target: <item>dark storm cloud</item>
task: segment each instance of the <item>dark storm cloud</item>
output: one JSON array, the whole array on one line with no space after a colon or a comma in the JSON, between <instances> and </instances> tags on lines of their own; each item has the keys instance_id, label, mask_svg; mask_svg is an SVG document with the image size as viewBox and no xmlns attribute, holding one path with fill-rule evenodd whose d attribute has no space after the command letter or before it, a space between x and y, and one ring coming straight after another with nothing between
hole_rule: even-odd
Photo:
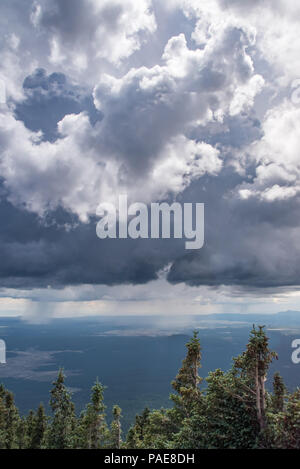
<instances>
[{"instance_id":1,"label":"dark storm cloud","mask_svg":"<svg viewBox=\"0 0 300 469\"><path fill-rule=\"evenodd\" d=\"M158 271L172 263L167 280L195 285L237 285L250 289L300 284L299 180L296 126L299 116L286 105L272 114L273 101L265 102L263 109L271 109L268 119L258 120L255 113L255 98L264 85L264 81L275 83L270 75L275 57L279 59L279 67L294 65L295 34L286 38L268 5L276 10L284 2L220 0L221 13L215 2L159 2L123 0L55 0L51 2L41 0L34 2L4 1L1 21L3 27L1 72L6 79L11 108L1 111L1 173L5 190L1 187L0 220L0 286L25 288L89 284L145 283L157 278ZM162 201L167 195L182 202L205 202L205 247L197 252L185 252L183 240L99 240L96 235L95 207L102 197L110 197L125 187L135 197ZM275 20L266 32L261 26L261 5L266 6L265 15ZM268 66L257 69L257 57L262 55ZM243 198L238 191L242 188L247 195ZM291 21L291 31L299 31ZM35 131L43 131L42 140Z\"/></svg>"},{"instance_id":2,"label":"dark storm cloud","mask_svg":"<svg viewBox=\"0 0 300 469\"><path fill-rule=\"evenodd\" d=\"M265 202L258 205L254 200L241 201L234 198L230 200L223 197L240 184L243 179L228 168L218 178L206 177L195 183L184 193L181 201L206 202L205 235L206 239L204 248L197 252L185 251L182 240L98 240L95 231L95 220L89 224L80 224L76 227L74 217L61 210L48 215L47 221L43 223L34 215L16 208L3 201L0 205L0 217L5 221L0 228L0 286L20 288L47 287L49 285L58 288L68 285L95 284L115 285L124 283L141 284L157 278L157 272L167 264L174 262L167 278L171 283L184 282L190 285L238 285L249 289L258 288L298 285L300 277L300 261L299 232L297 218L299 203L295 200L291 202L283 201L271 204ZM67 231L64 226L73 224L73 228Z\"/></svg>"},{"instance_id":3,"label":"dark storm cloud","mask_svg":"<svg viewBox=\"0 0 300 469\"><path fill-rule=\"evenodd\" d=\"M238 285L249 289L285 286L300 286L300 232L298 218L300 199L278 201L271 203L264 201L259 202L255 199L241 200L230 196L228 191L231 180L232 188L239 185L238 177L226 173L216 182L209 182L203 186L203 192L197 184L190 188L192 199L197 198L206 202L205 236L206 240L204 248L199 251L186 253L174 262L168 275L168 280L172 283L185 282L191 286L206 285L212 286L227 285ZM227 186L227 198L223 191Z\"/></svg>"},{"instance_id":4,"label":"dark storm cloud","mask_svg":"<svg viewBox=\"0 0 300 469\"><path fill-rule=\"evenodd\" d=\"M24 80L23 87L25 94L25 99L21 102L16 104L15 113L17 119L23 121L27 128L34 131L43 131L43 140L54 141L59 135L57 127L57 123L62 120L65 115L72 114L78 114L84 111L88 113L91 123L94 124L103 117L101 112L97 111L94 105L92 95L78 86L71 85L64 74L60 73L53 73L48 76L44 69L36 69L35 72Z\"/></svg>"},{"instance_id":5,"label":"dark storm cloud","mask_svg":"<svg viewBox=\"0 0 300 469\"><path fill-rule=\"evenodd\" d=\"M83 283L112 285L122 283L141 284L157 278L157 272L175 257L178 250L178 245L183 247L181 241L170 246L167 240L100 240L96 235L96 220L89 224L81 224L66 231L66 225L74 224L75 218L61 210L51 213L43 223L38 217L23 210L17 209L3 199L0 205L0 217L3 221L0 226L0 286L5 287L25 288L54 286L59 288L69 284L77 285Z\"/></svg>"},{"instance_id":6,"label":"dark storm cloud","mask_svg":"<svg viewBox=\"0 0 300 469\"><path fill-rule=\"evenodd\" d=\"M167 279L172 283L183 282L192 285L237 285L249 288L277 286L298 284L300 275L300 252L294 232L297 228L297 212L299 205L296 199L274 203L258 202L254 199L240 200L233 192L243 183L252 181L256 171L248 165L245 173L239 176L230 165L231 152L237 151L262 137L261 124L252 112L226 117L223 122L197 126L188 137L222 148L225 167L218 177L203 177L193 183L179 198L181 202L202 202L206 203L205 224L205 247L198 252L187 252L184 248L184 242L177 240L99 240L96 235L96 220L83 224L73 215L60 208L41 219L36 215L15 207L5 200L8 193L2 190L2 201L0 205L0 218L6 222L0 225L0 282L3 287L27 288L52 286L60 288L66 285L95 284L115 285L124 283L141 284L157 278L157 272L169 263L173 263ZM45 140L54 140L58 137L56 125L66 114L87 111L92 119L97 117L95 107L83 90L69 84L65 75L57 73L47 75L44 70L38 69L23 82L27 100L16 105L16 115L32 130L43 130ZM108 122L112 127L117 124L112 120ZM118 134L118 141L127 141ZM111 115L115 117L117 112L110 110ZM128 105L133 104L128 96Z\"/></svg>"}]
</instances>

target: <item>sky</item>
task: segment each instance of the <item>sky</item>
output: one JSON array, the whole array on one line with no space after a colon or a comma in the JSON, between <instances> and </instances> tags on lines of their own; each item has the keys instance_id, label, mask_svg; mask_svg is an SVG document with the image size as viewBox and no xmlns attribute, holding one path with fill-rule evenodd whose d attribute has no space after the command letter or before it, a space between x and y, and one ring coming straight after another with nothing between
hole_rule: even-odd
<instances>
[{"instance_id":1,"label":"sky","mask_svg":"<svg viewBox=\"0 0 300 469\"><path fill-rule=\"evenodd\" d=\"M0 12L0 315L22 316L26 320L43 321L53 317L71 317L99 315L160 314L176 315L218 313L269 313L300 308L300 166L299 162L300 120L300 72L299 37L300 5L294 0L89 0L1 0ZM205 203L205 243L203 249L187 251L183 239L100 239L96 236L97 208L101 202L116 203L119 194L127 194L129 202Z\"/></svg>"}]
</instances>

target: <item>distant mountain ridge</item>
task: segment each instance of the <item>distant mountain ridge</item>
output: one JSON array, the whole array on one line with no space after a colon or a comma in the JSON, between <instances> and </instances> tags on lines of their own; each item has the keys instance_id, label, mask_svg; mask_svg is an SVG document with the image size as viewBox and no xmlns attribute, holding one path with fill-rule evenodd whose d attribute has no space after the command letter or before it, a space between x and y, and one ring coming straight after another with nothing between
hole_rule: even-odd
<instances>
[{"instance_id":1,"label":"distant mountain ridge","mask_svg":"<svg viewBox=\"0 0 300 469\"><path fill-rule=\"evenodd\" d=\"M200 316L201 320L210 321L208 320L219 321L224 321L242 323L250 323L264 325L268 327L273 326L287 327L291 327L300 326L300 311L287 310L287 311L280 312L272 314L241 314L223 313L210 315Z\"/></svg>"}]
</instances>

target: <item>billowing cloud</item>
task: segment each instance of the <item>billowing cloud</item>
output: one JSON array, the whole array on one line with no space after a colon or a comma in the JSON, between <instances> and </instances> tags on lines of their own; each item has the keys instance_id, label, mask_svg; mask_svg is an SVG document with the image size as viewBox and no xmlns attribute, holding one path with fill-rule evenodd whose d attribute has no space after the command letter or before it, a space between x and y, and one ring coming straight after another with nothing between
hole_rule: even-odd
<instances>
[{"instance_id":1,"label":"billowing cloud","mask_svg":"<svg viewBox=\"0 0 300 469\"><path fill-rule=\"evenodd\" d=\"M159 271L168 265L167 280L180 295L179 285L188 284L196 288L206 286L215 289L223 285L251 290L298 287L300 258L298 220L300 184L298 153L300 111L297 99L291 99L292 92L297 92L300 74L299 47L299 6L293 1L180 0L156 1L56 0L50 3L43 0L22 2L3 0L0 77L7 87L7 105L0 108L0 153L1 197L0 212L7 223L0 228L1 252L0 274L2 286L20 288L90 284L145 284L156 279ZM95 231L97 205L104 201L115 201L119 193L127 193L130 201L146 202L179 200L206 203L205 246L199 252L187 253L181 240L98 240Z\"/></svg>"},{"instance_id":2,"label":"billowing cloud","mask_svg":"<svg viewBox=\"0 0 300 469\"><path fill-rule=\"evenodd\" d=\"M155 18L151 9L151 2L147 0L136 2L132 0L104 0L100 2L96 0L56 0L50 4L45 1L41 0L34 3L31 15L31 21L41 36L47 35L50 49L50 55L49 59L54 65L66 64L67 68L81 70L87 70L98 58L103 58L113 63L117 63L127 58L140 47L144 33L152 34L156 28Z\"/></svg>"},{"instance_id":3,"label":"billowing cloud","mask_svg":"<svg viewBox=\"0 0 300 469\"><path fill-rule=\"evenodd\" d=\"M50 72L68 73L74 80L92 88L96 83L99 76L103 71L117 68L136 51L140 49L143 43L156 32L156 22L150 0L141 0L137 2L130 0L100 0L56 0L50 3L44 0L28 0L21 2L17 0L2 0L1 5L1 17L0 21L2 33L0 43L1 56L0 73L0 79L5 80L8 96L16 100L21 100L23 96L22 91L22 81L38 67L46 69Z\"/></svg>"},{"instance_id":4,"label":"billowing cloud","mask_svg":"<svg viewBox=\"0 0 300 469\"><path fill-rule=\"evenodd\" d=\"M282 200L293 198L299 194L300 190L299 155L298 143L300 136L299 128L297 124L300 120L300 108L296 107L291 102L286 101L269 111L266 116L263 126L263 137L252 143L248 150L255 163L256 169L256 175L251 183L244 183L238 191L242 199L246 199L250 197L256 197L271 202L277 200Z\"/></svg>"},{"instance_id":5,"label":"billowing cloud","mask_svg":"<svg viewBox=\"0 0 300 469\"><path fill-rule=\"evenodd\" d=\"M228 24L209 40L205 48L189 49L184 34L171 38L165 47L162 57L162 66L134 68L119 79L104 73L94 90L94 104L104 118L93 126L86 113L68 114L57 124L59 138L54 143L45 141L40 134L24 128L23 124L8 113L2 114L1 130L3 151L0 166L9 193L9 200L17 204L25 204L26 208L41 214L60 205L78 215L82 221L87 221L90 215L95 214L97 205L102 201L112 200L119 191L127 192L132 199L148 202L180 193L194 180L206 174L218 174L222 166L219 149L205 142L191 139L190 135L195 127L213 122L221 122L226 115L234 116L252 106L254 97L263 87L263 77L254 73L252 61L245 48L252 43L253 39L249 32ZM26 92L38 85L49 95L59 87L59 76L52 74L46 85L43 73L37 72L31 77L27 77L24 83ZM32 97L34 104L36 97L34 93ZM163 176L168 172L168 180Z\"/></svg>"}]
</instances>

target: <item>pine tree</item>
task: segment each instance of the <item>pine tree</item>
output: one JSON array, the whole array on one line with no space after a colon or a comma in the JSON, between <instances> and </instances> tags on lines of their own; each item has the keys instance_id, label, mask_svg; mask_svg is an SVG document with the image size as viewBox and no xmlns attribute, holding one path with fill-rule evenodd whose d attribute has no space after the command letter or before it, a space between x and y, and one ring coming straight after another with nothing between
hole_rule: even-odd
<instances>
[{"instance_id":1,"label":"pine tree","mask_svg":"<svg viewBox=\"0 0 300 469\"><path fill-rule=\"evenodd\" d=\"M190 341L186 344L187 354L175 379L172 383L172 387L177 393L170 396L174 404L174 408L167 410L162 409L160 410L152 411L148 416L142 441L142 447L155 449L166 448L175 448L177 444L179 448L189 445L196 444L194 435L192 441L189 436L187 444L186 437L191 428L190 423L192 419L198 419L203 404L203 400L199 385L202 380L199 376L198 371L201 365L201 347L197 332L195 331ZM182 432L184 427L187 432L184 436Z\"/></svg>"},{"instance_id":2,"label":"pine tree","mask_svg":"<svg viewBox=\"0 0 300 469\"><path fill-rule=\"evenodd\" d=\"M147 433L147 427L149 423L150 411L147 406L140 415L136 415L134 424L129 430L126 441L126 448L131 449L136 449L143 448L143 444L145 436Z\"/></svg>"},{"instance_id":3,"label":"pine tree","mask_svg":"<svg viewBox=\"0 0 300 469\"><path fill-rule=\"evenodd\" d=\"M146 429L149 422L150 410L147 406L143 411L142 414L136 416L135 422L136 428L137 426L137 431L140 436L140 439L143 440L145 435Z\"/></svg>"},{"instance_id":4,"label":"pine tree","mask_svg":"<svg viewBox=\"0 0 300 469\"><path fill-rule=\"evenodd\" d=\"M246 379L249 388L249 392L255 394L257 418L260 428L260 430L264 430L266 423L266 400L265 383L269 366L273 359L277 358L277 354L269 350L268 339L264 330L264 326L259 326L257 330L253 325L246 351L240 356L235 359L235 368L241 371L241 376Z\"/></svg>"},{"instance_id":5,"label":"pine tree","mask_svg":"<svg viewBox=\"0 0 300 469\"><path fill-rule=\"evenodd\" d=\"M33 431L34 430L35 418L35 412L32 410L30 410L26 419L26 424L27 442L29 448L31 448Z\"/></svg>"},{"instance_id":6,"label":"pine tree","mask_svg":"<svg viewBox=\"0 0 300 469\"><path fill-rule=\"evenodd\" d=\"M284 382L280 374L278 372L274 374L273 381L273 395L271 399L272 401L272 409L274 413L282 412L284 409L284 401L285 397L286 389Z\"/></svg>"},{"instance_id":7,"label":"pine tree","mask_svg":"<svg viewBox=\"0 0 300 469\"><path fill-rule=\"evenodd\" d=\"M174 448L252 448L257 446L259 431L265 428L265 413L266 409L264 384L268 367L274 355L268 348L268 341L262 328L256 329L254 328L251 333L249 343L245 352L235 360L232 370L226 373L220 370L210 373L207 379L208 387L204 396L197 394L190 411L182 421L181 429L174 437ZM182 402L185 395L181 390L181 378L177 387L181 395L175 404ZM184 379L189 374L183 372ZM180 369L179 377L183 373Z\"/></svg>"},{"instance_id":8,"label":"pine tree","mask_svg":"<svg viewBox=\"0 0 300 469\"><path fill-rule=\"evenodd\" d=\"M26 418L20 418L17 425L16 431L16 435L17 445L18 449L27 449L29 446L28 431L27 422Z\"/></svg>"},{"instance_id":9,"label":"pine tree","mask_svg":"<svg viewBox=\"0 0 300 469\"><path fill-rule=\"evenodd\" d=\"M14 449L18 447L17 431L20 419L19 414L14 402L14 397L12 393L6 390L4 399L5 413L5 449Z\"/></svg>"},{"instance_id":10,"label":"pine tree","mask_svg":"<svg viewBox=\"0 0 300 469\"><path fill-rule=\"evenodd\" d=\"M105 406L103 400L104 390L104 386L97 380L95 384L92 388L91 403L88 404L85 411L81 417L80 422L80 427L79 438L81 447L89 449L98 449L106 446L109 436L109 431L105 419Z\"/></svg>"},{"instance_id":11,"label":"pine tree","mask_svg":"<svg viewBox=\"0 0 300 469\"><path fill-rule=\"evenodd\" d=\"M276 447L282 449L300 449L300 389L297 389L294 393L290 395L287 402L285 411L278 414L276 419L275 434L275 439Z\"/></svg>"},{"instance_id":12,"label":"pine tree","mask_svg":"<svg viewBox=\"0 0 300 469\"><path fill-rule=\"evenodd\" d=\"M126 449L140 449L140 442L139 435L137 434L135 426L133 426L129 428L126 439L125 445L124 445Z\"/></svg>"},{"instance_id":13,"label":"pine tree","mask_svg":"<svg viewBox=\"0 0 300 469\"><path fill-rule=\"evenodd\" d=\"M183 360L182 365L175 379L172 383L173 388L177 394L171 394L171 398L174 402L177 413L178 423L182 423L182 419L190 417L192 410L199 402L201 398L201 393L199 388L202 378L199 377L198 370L201 366L201 348L198 336L198 332L194 331L192 339L186 344L187 352L186 358Z\"/></svg>"},{"instance_id":14,"label":"pine tree","mask_svg":"<svg viewBox=\"0 0 300 469\"><path fill-rule=\"evenodd\" d=\"M165 409L163 408L159 410L154 410L150 412L143 433L143 439L140 443L139 447L149 449L167 449L174 448L173 444L174 436L178 431L178 427L177 422L174 421L174 414L173 409Z\"/></svg>"},{"instance_id":15,"label":"pine tree","mask_svg":"<svg viewBox=\"0 0 300 469\"><path fill-rule=\"evenodd\" d=\"M64 383L65 377L62 370L60 370L57 379L53 384L53 388L51 391L50 405L53 413L53 416L48 436L48 442L49 448L56 449L66 449L74 447L75 423L75 414L74 405L71 399L71 397Z\"/></svg>"},{"instance_id":16,"label":"pine tree","mask_svg":"<svg viewBox=\"0 0 300 469\"><path fill-rule=\"evenodd\" d=\"M112 443L111 447L115 449L120 449L121 445L121 421L120 423L121 415L121 409L119 406L115 405L113 408L113 420L111 424L111 439Z\"/></svg>"},{"instance_id":17,"label":"pine tree","mask_svg":"<svg viewBox=\"0 0 300 469\"><path fill-rule=\"evenodd\" d=\"M208 386L205 399L205 410L201 418L202 428L200 443L209 448L232 449L252 448L256 446L259 427L256 418L256 414L253 397L247 388L247 381L242 377L237 377L234 368L225 373L218 369L210 373L207 379Z\"/></svg>"},{"instance_id":18,"label":"pine tree","mask_svg":"<svg viewBox=\"0 0 300 469\"><path fill-rule=\"evenodd\" d=\"M43 404L40 404L37 411L36 415L34 417L32 430L30 433L31 437L31 441L30 446L33 449L39 449L43 448L44 440L47 428L47 418Z\"/></svg>"}]
</instances>

